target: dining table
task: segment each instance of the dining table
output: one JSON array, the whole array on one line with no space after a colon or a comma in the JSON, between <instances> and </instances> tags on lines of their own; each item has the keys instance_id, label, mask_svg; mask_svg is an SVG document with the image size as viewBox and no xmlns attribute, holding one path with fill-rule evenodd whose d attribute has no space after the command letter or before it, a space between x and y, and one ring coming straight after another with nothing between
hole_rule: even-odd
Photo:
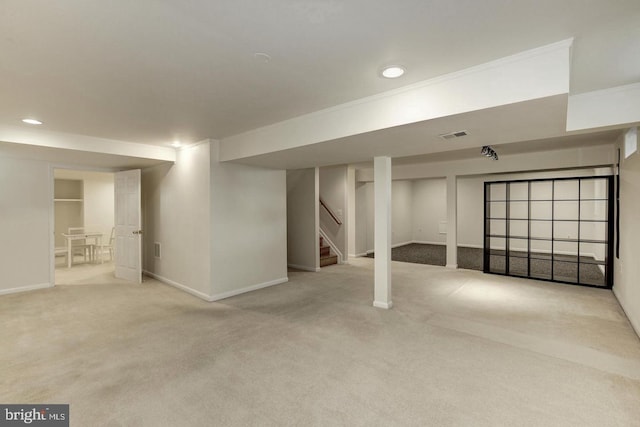
<instances>
[{"instance_id":1,"label":"dining table","mask_svg":"<svg viewBox=\"0 0 640 427\"><path fill-rule=\"evenodd\" d=\"M67 245L67 267L71 268L73 261L73 245L72 247L74 241L82 240L93 239L93 245L99 247L102 243L102 232L83 232L85 233L71 234L61 234L65 237ZM94 251L91 249L90 256L90 260L93 260L94 255ZM101 259L103 254L100 254Z\"/></svg>"}]
</instances>

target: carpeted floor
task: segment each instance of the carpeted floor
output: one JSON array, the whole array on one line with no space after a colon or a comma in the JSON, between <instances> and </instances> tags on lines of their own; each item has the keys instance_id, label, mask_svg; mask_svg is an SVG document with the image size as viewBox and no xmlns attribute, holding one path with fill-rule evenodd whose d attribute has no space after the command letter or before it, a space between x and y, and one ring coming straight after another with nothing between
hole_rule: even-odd
<instances>
[{"instance_id":1,"label":"carpeted floor","mask_svg":"<svg viewBox=\"0 0 640 427\"><path fill-rule=\"evenodd\" d=\"M424 244L414 243L392 248L392 260L395 261L415 263L442 266L446 266L446 246L442 245ZM458 267L461 268L483 271L483 249L463 247L458 247ZM367 257L374 258L374 253L368 253Z\"/></svg>"},{"instance_id":2,"label":"carpeted floor","mask_svg":"<svg viewBox=\"0 0 640 427\"><path fill-rule=\"evenodd\" d=\"M610 290L566 286L425 265L393 262L393 310L373 309L373 260L360 258L317 272L289 272L289 282L211 304L151 279L140 285L116 282L90 286L76 285L0 296L0 403L71 403L71 426L281 426L286 425L411 426L634 426L640 418L640 342Z\"/></svg>"},{"instance_id":3,"label":"carpeted floor","mask_svg":"<svg viewBox=\"0 0 640 427\"><path fill-rule=\"evenodd\" d=\"M531 260L531 274L534 278L550 280L553 278L558 281L574 282L578 280L577 256L555 255L553 267L553 277L551 270L551 263L549 255L541 254L533 254L536 258ZM414 243L392 248L392 260L397 261L442 266L446 266L446 246L440 245ZM580 272L580 283L599 286L605 286L605 280L604 275L592 258L581 257ZM483 271L483 250L478 248L458 247L458 268ZM510 274L523 276L527 276L527 259L522 257L522 253L511 253L510 260ZM505 274L505 251L493 251L490 261L490 271ZM368 253L367 257L373 258L375 253Z\"/></svg>"}]
</instances>

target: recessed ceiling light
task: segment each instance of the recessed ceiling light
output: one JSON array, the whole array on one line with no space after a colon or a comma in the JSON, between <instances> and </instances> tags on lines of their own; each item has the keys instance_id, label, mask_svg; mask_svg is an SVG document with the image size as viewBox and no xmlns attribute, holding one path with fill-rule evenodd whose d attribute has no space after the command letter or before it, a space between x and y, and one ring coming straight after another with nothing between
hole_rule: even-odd
<instances>
[{"instance_id":1,"label":"recessed ceiling light","mask_svg":"<svg viewBox=\"0 0 640 427\"><path fill-rule=\"evenodd\" d=\"M402 76L405 72L405 68L399 65L391 65L393 66L388 66L382 69L381 74L383 77L391 79L397 78Z\"/></svg>"},{"instance_id":2,"label":"recessed ceiling light","mask_svg":"<svg viewBox=\"0 0 640 427\"><path fill-rule=\"evenodd\" d=\"M182 145L180 141L174 141L171 145L172 147L177 148L181 147Z\"/></svg>"},{"instance_id":3,"label":"recessed ceiling light","mask_svg":"<svg viewBox=\"0 0 640 427\"><path fill-rule=\"evenodd\" d=\"M38 120L29 118L24 118L26 119L22 119L22 122L29 124L36 125L40 125L44 123Z\"/></svg>"}]
</instances>

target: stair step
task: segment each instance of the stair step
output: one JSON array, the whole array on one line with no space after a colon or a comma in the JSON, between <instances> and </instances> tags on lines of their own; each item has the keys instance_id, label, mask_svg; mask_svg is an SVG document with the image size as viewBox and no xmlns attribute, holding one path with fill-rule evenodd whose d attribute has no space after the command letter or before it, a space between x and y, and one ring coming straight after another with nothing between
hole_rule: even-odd
<instances>
[{"instance_id":1,"label":"stair step","mask_svg":"<svg viewBox=\"0 0 640 427\"><path fill-rule=\"evenodd\" d=\"M326 246L327 247L320 247L320 256L322 257L326 256L330 256L330 247Z\"/></svg>"},{"instance_id":2,"label":"stair step","mask_svg":"<svg viewBox=\"0 0 640 427\"><path fill-rule=\"evenodd\" d=\"M338 263L336 255L331 255L329 256L321 257L320 260L320 267L336 264Z\"/></svg>"}]
</instances>

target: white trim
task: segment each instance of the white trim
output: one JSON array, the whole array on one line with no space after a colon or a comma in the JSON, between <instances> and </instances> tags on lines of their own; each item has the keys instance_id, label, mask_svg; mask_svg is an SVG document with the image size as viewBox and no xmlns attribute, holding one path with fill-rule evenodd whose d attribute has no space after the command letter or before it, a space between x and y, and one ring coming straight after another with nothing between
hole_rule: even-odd
<instances>
[{"instance_id":1,"label":"white trim","mask_svg":"<svg viewBox=\"0 0 640 427\"><path fill-rule=\"evenodd\" d=\"M374 307L384 309L388 309L392 308L393 304L391 300L387 303L378 301L374 301L373 304Z\"/></svg>"},{"instance_id":2,"label":"white trim","mask_svg":"<svg viewBox=\"0 0 640 427\"><path fill-rule=\"evenodd\" d=\"M239 289L221 293L220 294L216 294L211 297L211 301L216 301L224 299L241 294L272 286L288 282L288 276L283 278L277 279L270 281L254 285Z\"/></svg>"},{"instance_id":3,"label":"white trim","mask_svg":"<svg viewBox=\"0 0 640 427\"><path fill-rule=\"evenodd\" d=\"M338 258L338 264L342 264L344 263L344 259L343 255L340 250L338 250L337 246L328 238L327 234L323 231L321 227L318 227L318 229L319 233L328 244L337 256Z\"/></svg>"},{"instance_id":4,"label":"white trim","mask_svg":"<svg viewBox=\"0 0 640 427\"><path fill-rule=\"evenodd\" d=\"M43 283L39 284L31 285L26 286L0 290L0 295L4 295L16 293L36 290L40 289L51 288L55 286L51 283Z\"/></svg>"},{"instance_id":5,"label":"white trim","mask_svg":"<svg viewBox=\"0 0 640 427\"><path fill-rule=\"evenodd\" d=\"M206 301L211 302L212 298L211 296L174 281L159 275L151 272L147 270L143 270L144 274L163 283L171 286L190 294Z\"/></svg>"},{"instance_id":6,"label":"white trim","mask_svg":"<svg viewBox=\"0 0 640 427\"><path fill-rule=\"evenodd\" d=\"M0 127L0 140L11 143L60 149L134 157L156 160L175 162L176 158L176 151L169 147L118 140L95 137L40 129L36 129L16 126L4 126Z\"/></svg>"},{"instance_id":7,"label":"white trim","mask_svg":"<svg viewBox=\"0 0 640 427\"><path fill-rule=\"evenodd\" d=\"M458 264L446 264L446 268L451 269L458 269Z\"/></svg>"},{"instance_id":8,"label":"white trim","mask_svg":"<svg viewBox=\"0 0 640 427\"><path fill-rule=\"evenodd\" d=\"M461 247L470 248L483 249L483 247L482 245L468 244L460 244L460 243L456 246Z\"/></svg>"},{"instance_id":9,"label":"white trim","mask_svg":"<svg viewBox=\"0 0 640 427\"><path fill-rule=\"evenodd\" d=\"M395 248L398 247L403 246L414 243L414 241L405 241L407 242L403 242L394 244L391 245L391 248Z\"/></svg>"},{"instance_id":10,"label":"white trim","mask_svg":"<svg viewBox=\"0 0 640 427\"><path fill-rule=\"evenodd\" d=\"M300 270L314 272L319 272L320 270L321 269L317 267L301 266L303 265L293 264L288 264L288 267Z\"/></svg>"},{"instance_id":11,"label":"white trim","mask_svg":"<svg viewBox=\"0 0 640 427\"><path fill-rule=\"evenodd\" d=\"M218 141L213 139L208 138L194 143L190 143L183 145L179 147L172 147L177 151L183 151L189 149L194 148L201 145L209 143L212 141Z\"/></svg>"},{"instance_id":12,"label":"white trim","mask_svg":"<svg viewBox=\"0 0 640 427\"><path fill-rule=\"evenodd\" d=\"M414 240L410 243L423 244L437 245L446 246L446 242L425 241L416 240Z\"/></svg>"},{"instance_id":13,"label":"white trim","mask_svg":"<svg viewBox=\"0 0 640 427\"><path fill-rule=\"evenodd\" d=\"M361 257L365 257L367 256L367 252L361 252L363 253L351 254L348 256L354 258Z\"/></svg>"},{"instance_id":14,"label":"white trim","mask_svg":"<svg viewBox=\"0 0 640 427\"><path fill-rule=\"evenodd\" d=\"M612 289L612 291L617 300L619 305L622 309L630 323L632 327L638 336L640 336L640 321L636 321L634 317L629 314L631 314L630 310L629 313L626 309L617 293L618 292L618 288L614 285Z\"/></svg>"}]
</instances>

